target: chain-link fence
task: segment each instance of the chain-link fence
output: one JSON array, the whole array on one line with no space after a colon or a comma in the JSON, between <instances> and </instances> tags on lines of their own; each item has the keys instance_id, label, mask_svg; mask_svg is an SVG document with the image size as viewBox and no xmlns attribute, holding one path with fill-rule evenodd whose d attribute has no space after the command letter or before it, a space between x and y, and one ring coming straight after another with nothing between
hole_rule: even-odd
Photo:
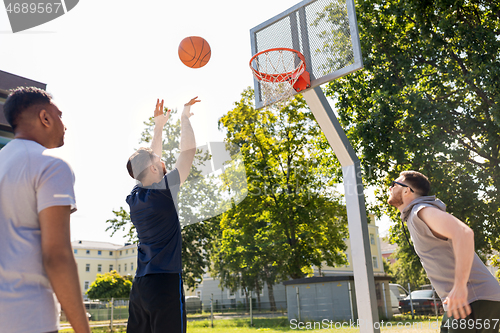
<instances>
[{"instance_id":1,"label":"chain-link fence","mask_svg":"<svg viewBox=\"0 0 500 333\"><path fill-rule=\"evenodd\" d=\"M208 302L203 304L203 311L206 313L210 313L213 311L214 315L244 314L248 314L250 311L250 300L221 304L215 299L212 305ZM260 302L256 299L252 299L252 305L251 307L254 314L265 313L274 313L278 314L285 315L287 311L287 301L265 302Z\"/></svg>"},{"instance_id":2,"label":"chain-link fence","mask_svg":"<svg viewBox=\"0 0 500 333\"><path fill-rule=\"evenodd\" d=\"M128 319L129 311L129 299L113 299L104 300L87 300L83 302L90 322L105 321L111 321L111 317L115 321L119 322ZM210 315L213 311L214 315L244 315L250 313L250 304L249 299L245 302L237 302L222 304L214 302L212 310L210 302L207 304L202 303L198 297L186 297L186 312L188 315ZM285 315L287 310L287 306L286 301L270 302L259 302L253 298L252 308L253 314L267 314L271 313ZM67 321L64 311L61 311L60 321Z\"/></svg>"},{"instance_id":3,"label":"chain-link fence","mask_svg":"<svg viewBox=\"0 0 500 333\"><path fill-rule=\"evenodd\" d=\"M84 301L85 307L89 321L109 321L112 319L117 321L124 320L128 319L129 299L114 299L102 300L88 300ZM62 322L67 321L66 315L62 309L60 319Z\"/></svg>"}]
</instances>

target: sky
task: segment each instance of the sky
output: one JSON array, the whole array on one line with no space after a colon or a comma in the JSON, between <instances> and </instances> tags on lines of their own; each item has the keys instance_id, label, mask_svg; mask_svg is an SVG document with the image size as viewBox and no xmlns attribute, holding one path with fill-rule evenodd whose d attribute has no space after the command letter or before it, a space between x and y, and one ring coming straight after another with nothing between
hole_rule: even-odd
<instances>
[{"instance_id":1,"label":"sky","mask_svg":"<svg viewBox=\"0 0 500 333\"><path fill-rule=\"evenodd\" d=\"M251 56L250 43L250 29L295 5L299 1L273 0L254 0L250 2L219 0L162 1L152 0L138 2L109 0L105 1L85 0L61 17L31 29L13 34L4 7L0 6L0 70L45 83L55 102L63 113L63 120L67 128L64 146L55 150L56 154L68 161L76 175L75 190L78 210L71 217L71 240L87 240L109 242L120 244L124 242L123 233L117 233L112 238L110 231L106 232L106 220L115 217L112 211L127 206L125 199L135 182L128 174L125 166L128 158L139 146L140 135L144 127L143 122L153 115L156 99L164 99L166 107L182 110L184 104L196 95L202 101L191 108L194 115L190 119L199 145L206 142L223 140L225 134L218 130L217 120L233 108L244 89L253 85L253 77L248 65ZM178 57L178 44L187 36L202 36L211 46L211 59L207 65L197 70L183 66ZM381 235L389 228L385 223L379 223Z\"/></svg>"}]
</instances>

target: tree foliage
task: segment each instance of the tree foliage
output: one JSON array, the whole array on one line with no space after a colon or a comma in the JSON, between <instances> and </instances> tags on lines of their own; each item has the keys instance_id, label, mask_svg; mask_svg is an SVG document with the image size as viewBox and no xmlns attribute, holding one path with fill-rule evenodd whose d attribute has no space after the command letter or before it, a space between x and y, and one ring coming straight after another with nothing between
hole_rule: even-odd
<instances>
[{"instance_id":1,"label":"tree foliage","mask_svg":"<svg viewBox=\"0 0 500 333\"><path fill-rule=\"evenodd\" d=\"M256 110L253 106L253 90L247 88L242 94L241 100L235 103L235 107L220 119L219 126L226 131L226 141L239 147L244 159L249 193L245 200L221 216L220 233L212 258L213 264L212 273L220 278L223 285L234 290L239 287L255 291L261 291L265 281L270 289L275 283L290 278L295 279L312 275L312 265L319 266L325 262L331 266L345 263L345 243L343 239L347 236L347 222L345 208L340 198L332 189L333 181L331 175L335 172L321 163L326 159L336 159L302 97L298 96L288 106L275 111L268 109Z\"/></svg>"},{"instance_id":2,"label":"tree foliage","mask_svg":"<svg viewBox=\"0 0 500 333\"><path fill-rule=\"evenodd\" d=\"M436 0L432 1L364 0L358 2L356 7L364 65L364 69L332 82L326 88L327 94L334 98L341 122L356 149L364 167L364 179L368 184L378 186L379 214L386 213L396 222L399 218L397 212L385 204L387 184L403 170L417 170L427 175L432 183L432 192L447 204L447 210L470 226L474 231L476 248L481 257L500 248L500 199L498 190L500 183L500 2L485 0ZM399 243L398 259L403 260L401 273L413 265L417 271L419 264L401 236L400 226L395 224L391 231L393 240Z\"/></svg>"},{"instance_id":3,"label":"tree foliage","mask_svg":"<svg viewBox=\"0 0 500 333\"><path fill-rule=\"evenodd\" d=\"M97 274L97 278L90 286L86 293L90 299L99 299L122 298L127 298L129 297L132 285L132 276L122 276L115 270L104 274Z\"/></svg>"}]
</instances>

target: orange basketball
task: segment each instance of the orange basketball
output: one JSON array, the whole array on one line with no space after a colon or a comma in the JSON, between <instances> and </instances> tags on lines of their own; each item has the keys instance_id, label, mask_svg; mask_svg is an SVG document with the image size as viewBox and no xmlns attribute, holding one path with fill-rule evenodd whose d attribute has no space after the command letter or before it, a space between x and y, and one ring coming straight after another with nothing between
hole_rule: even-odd
<instances>
[{"instance_id":1,"label":"orange basketball","mask_svg":"<svg viewBox=\"0 0 500 333\"><path fill-rule=\"evenodd\" d=\"M178 50L179 57L182 62L187 66L193 68L198 68L202 67L207 64L210 59L211 55L211 49L207 41L201 37L195 36L190 36L192 37L187 37L181 41Z\"/></svg>"}]
</instances>

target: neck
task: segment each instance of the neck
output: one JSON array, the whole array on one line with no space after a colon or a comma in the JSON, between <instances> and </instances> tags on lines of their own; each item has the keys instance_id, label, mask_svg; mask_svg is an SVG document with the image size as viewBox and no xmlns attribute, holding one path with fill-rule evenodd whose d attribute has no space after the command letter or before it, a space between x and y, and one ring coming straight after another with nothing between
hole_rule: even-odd
<instances>
[{"instance_id":1,"label":"neck","mask_svg":"<svg viewBox=\"0 0 500 333\"><path fill-rule=\"evenodd\" d=\"M142 186L147 187L147 186L151 186L152 184L157 183L161 181L162 177L159 177L159 179L151 177L147 177L141 181Z\"/></svg>"},{"instance_id":2,"label":"neck","mask_svg":"<svg viewBox=\"0 0 500 333\"><path fill-rule=\"evenodd\" d=\"M36 142L45 147L48 148L45 144L34 135L28 133L20 132L16 132L15 136L14 137L15 139L19 139L28 140Z\"/></svg>"},{"instance_id":3,"label":"neck","mask_svg":"<svg viewBox=\"0 0 500 333\"><path fill-rule=\"evenodd\" d=\"M397 208L400 212L404 212L402 211L407 207L409 203L403 203L403 204L397 207Z\"/></svg>"},{"instance_id":4,"label":"neck","mask_svg":"<svg viewBox=\"0 0 500 333\"><path fill-rule=\"evenodd\" d=\"M412 202L416 199L420 197L419 195L416 195L412 193L413 194L406 197L403 197L403 204L396 208L401 212L403 212L403 210Z\"/></svg>"}]
</instances>

